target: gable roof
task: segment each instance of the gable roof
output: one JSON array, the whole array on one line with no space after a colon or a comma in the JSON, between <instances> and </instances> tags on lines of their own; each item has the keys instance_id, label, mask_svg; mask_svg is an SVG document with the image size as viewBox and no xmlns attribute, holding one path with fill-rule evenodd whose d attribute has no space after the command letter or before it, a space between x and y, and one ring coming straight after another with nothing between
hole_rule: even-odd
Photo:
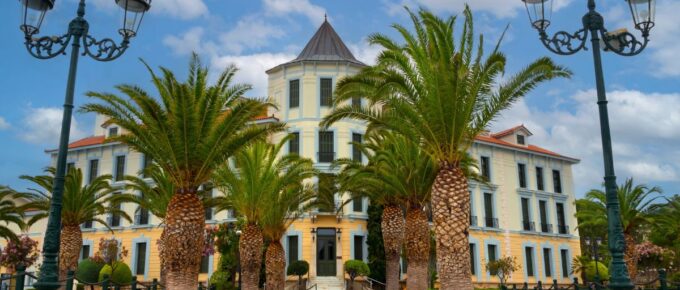
<instances>
[{"instance_id":1,"label":"gable roof","mask_svg":"<svg viewBox=\"0 0 680 290\"><path fill-rule=\"evenodd\" d=\"M522 124L499 132L490 135L495 138L500 138L514 133L520 130L522 130L526 131L529 136L534 135Z\"/></svg>"},{"instance_id":2,"label":"gable roof","mask_svg":"<svg viewBox=\"0 0 680 290\"><path fill-rule=\"evenodd\" d=\"M363 62L357 60L334 29L326 18L313 36L308 42L300 54L293 60L277 66L266 71L269 72L277 68L285 65L307 61L346 62L361 66L366 66Z\"/></svg>"}]
</instances>

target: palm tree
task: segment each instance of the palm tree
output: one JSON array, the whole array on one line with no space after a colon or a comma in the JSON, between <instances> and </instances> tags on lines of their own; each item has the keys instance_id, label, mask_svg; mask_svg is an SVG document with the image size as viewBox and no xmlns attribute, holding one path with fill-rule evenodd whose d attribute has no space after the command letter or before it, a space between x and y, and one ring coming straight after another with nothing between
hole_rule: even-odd
<instances>
[{"instance_id":1,"label":"palm tree","mask_svg":"<svg viewBox=\"0 0 680 290\"><path fill-rule=\"evenodd\" d=\"M638 256L636 250L636 237L642 226L649 224L652 220L652 216L649 212L658 196L653 196L662 193L661 187L653 187L650 188L643 184L633 185L633 178L628 178L624 183L618 186L617 190L617 194L620 205L620 209L621 219L625 241L625 259L630 276L633 280L637 273L637 264ZM589 206L582 207L576 214L577 218L584 223L579 224L579 228L597 227L607 223L606 194L602 190L592 189L585 196L585 200L590 202Z\"/></svg>"},{"instance_id":2,"label":"palm tree","mask_svg":"<svg viewBox=\"0 0 680 290\"><path fill-rule=\"evenodd\" d=\"M366 67L358 74L339 81L337 86L334 111L324 119L321 125L327 126L346 117L369 122L368 130L389 129L410 138L421 146L438 163L438 174L432 189L432 199L434 223L437 242L437 261L442 289L472 289L469 265L468 237L470 200L466 178L461 166L461 161L477 135L486 130L490 122L540 83L559 77L570 77L570 72L546 57L538 59L514 75L505 77L506 57L496 47L489 56L484 56L482 37L475 48L472 13L466 8L462 35L457 41L454 36L455 16L443 20L427 10L420 10L418 14L410 12L416 34L397 24L392 25L406 42L402 45L382 34L374 34L369 37L370 43L381 46L384 50L378 55L376 66ZM356 107L346 103L353 97L363 97L369 101L369 107Z\"/></svg>"},{"instance_id":3,"label":"palm tree","mask_svg":"<svg viewBox=\"0 0 680 290\"><path fill-rule=\"evenodd\" d=\"M66 277L66 273L70 270L76 270L80 251L82 246L82 239L81 224L88 222L97 222L110 229L108 220L102 219L102 215L115 215L131 222L129 215L118 206L125 202L132 202L134 198L132 195L118 192L119 189L110 187L111 175L100 175L88 184L84 183L82 171L77 168L71 168L65 178L61 218L61 229L59 257L59 272L62 279ZM29 226L48 217L52 198L51 191L53 187L56 169L52 167L45 169L45 175L33 176L23 175L19 178L34 183L38 188L29 188L30 200L26 207L36 208L40 212L28 221Z\"/></svg>"},{"instance_id":4,"label":"palm tree","mask_svg":"<svg viewBox=\"0 0 680 290\"><path fill-rule=\"evenodd\" d=\"M6 186L0 186L0 222L0 238L7 240L11 240L18 241L15 227L21 230L25 229L26 225L24 218L24 211L27 209L25 205L18 204L17 201L27 198L27 194L16 191Z\"/></svg>"},{"instance_id":5,"label":"palm tree","mask_svg":"<svg viewBox=\"0 0 680 290\"><path fill-rule=\"evenodd\" d=\"M140 87L132 85L120 85L116 87L125 97L107 93L88 92L89 96L104 102L84 105L82 111L104 115L127 132L109 139L128 145L132 149L151 157L154 161L169 177L175 187L175 192L167 207L164 227L161 239L163 246L159 256L168 269L166 287L171 290L196 288L201 256L205 241L203 232L205 228L204 209L199 194L199 187L209 181L215 169L226 162L230 156L255 140L263 138L272 132L282 130L284 124L276 123L272 124L250 125L253 118L263 113L273 104L269 101L247 99L242 97L252 86L243 84L231 84L238 68L231 66L227 67L212 85L208 84L208 69L201 64L195 54L190 63L188 80L180 82L170 70L161 67L162 75L158 75L146 64L160 99L154 98Z\"/></svg>"},{"instance_id":6,"label":"palm tree","mask_svg":"<svg viewBox=\"0 0 680 290\"><path fill-rule=\"evenodd\" d=\"M270 242L267 248L266 265L267 286L282 290L284 286L285 257L283 248L279 241L291 223L305 211L315 195L311 188L303 183L305 179L313 177L316 173L310 160L294 155L286 155L278 157L282 147L288 139L284 138L280 143L274 144L263 142L254 143L235 155L234 161L237 167L224 166L215 172L214 179L215 184L225 195L221 197L216 197L216 207L218 211L233 209L241 214L245 222L239 241L239 248L243 289L258 289L262 259L263 237L266 236Z\"/></svg>"}]
</instances>

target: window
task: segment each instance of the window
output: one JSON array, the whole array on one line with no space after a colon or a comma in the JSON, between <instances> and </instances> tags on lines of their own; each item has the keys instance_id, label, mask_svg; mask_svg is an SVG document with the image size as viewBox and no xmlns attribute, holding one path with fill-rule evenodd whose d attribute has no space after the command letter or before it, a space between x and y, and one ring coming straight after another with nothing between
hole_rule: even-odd
<instances>
[{"instance_id":1,"label":"window","mask_svg":"<svg viewBox=\"0 0 680 290\"><path fill-rule=\"evenodd\" d=\"M121 155L116 157L116 166L115 177L115 181L122 181L124 177L125 173L125 167L126 157L125 155Z\"/></svg>"},{"instance_id":2,"label":"window","mask_svg":"<svg viewBox=\"0 0 680 290\"><path fill-rule=\"evenodd\" d=\"M87 229L91 229L93 226L93 221L89 220L90 221L87 221L82 224L82 228Z\"/></svg>"},{"instance_id":3,"label":"window","mask_svg":"<svg viewBox=\"0 0 680 290\"><path fill-rule=\"evenodd\" d=\"M568 250L564 249L563 249L561 250L560 251L561 264L562 272L562 276L566 278L569 277L569 273L568 256Z\"/></svg>"},{"instance_id":4,"label":"window","mask_svg":"<svg viewBox=\"0 0 680 290\"><path fill-rule=\"evenodd\" d=\"M363 255L364 237L362 236L354 236L354 259L357 260L362 260L364 259Z\"/></svg>"},{"instance_id":5,"label":"window","mask_svg":"<svg viewBox=\"0 0 680 290\"><path fill-rule=\"evenodd\" d=\"M561 179L560 172L559 170L553 170L552 172L553 178L554 193L562 193Z\"/></svg>"},{"instance_id":6,"label":"window","mask_svg":"<svg viewBox=\"0 0 680 290\"><path fill-rule=\"evenodd\" d=\"M328 163L333 162L335 156L334 147L334 132L330 131L319 131L319 152L318 161Z\"/></svg>"},{"instance_id":7,"label":"window","mask_svg":"<svg viewBox=\"0 0 680 290\"><path fill-rule=\"evenodd\" d=\"M135 270L135 274L138 275L145 275L146 259L147 244L144 242L141 243L137 243L136 246L136 255Z\"/></svg>"},{"instance_id":8,"label":"window","mask_svg":"<svg viewBox=\"0 0 680 290\"><path fill-rule=\"evenodd\" d=\"M495 245L487 245L487 248L488 262L492 262L497 260L497 246ZM494 271L489 273L492 275L496 275L496 272Z\"/></svg>"},{"instance_id":9,"label":"window","mask_svg":"<svg viewBox=\"0 0 680 290\"><path fill-rule=\"evenodd\" d=\"M149 223L149 210L145 208L141 207L139 207L135 219L137 225L148 225ZM144 197L143 192L141 198L144 199Z\"/></svg>"},{"instance_id":10,"label":"window","mask_svg":"<svg viewBox=\"0 0 680 290\"><path fill-rule=\"evenodd\" d=\"M529 207L529 201L531 201L527 198L521 198L522 216L523 226L523 230L526 231L532 231L533 229L533 225L531 221Z\"/></svg>"},{"instance_id":11,"label":"window","mask_svg":"<svg viewBox=\"0 0 680 290\"><path fill-rule=\"evenodd\" d=\"M206 207L205 210L205 220L212 220L214 217L213 212L213 208L209 207ZM208 192L206 195L211 198L212 196L213 198L213 192L212 188L208 189L204 189ZM205 184L204 187L207 187Z\"/></svg>"},{"instance_id":12,"label":"window","mask_svg":"<svg viewBox=\"0 0 680 290\"><path fill-rule=\"evenodd\" d=\"M547 248L544 248L543 251L545 277L552 277L551 257L551 249Z\"/></svg>"},{"instance_id":13,"label":"window","mask_svg":"<svg viewBox=\"0 0 680 290\"><path fill-rule=\"evenodd\" d=\"M359 97L353 97L351 103L352 106L356 108L359 107L361 107L361 98Z\"/></svg>"},{"instance_id":14,"label":"window","mask_svg":"<svg viewBox=\"0 0 680 290\"><path fill-rule=\"evenodd\" d=\"M111 127L113 128L109 128L109 137L116 137L118 134L118 128L116 127Z\"/></svg>"},{"instance_id":15,"label":"window","mask_svg":"<svg viewBox=\"0 0 680 290\"><path fill-rule=\"evenodd\" d=\"M352 202L353 204L353 211L356 212L362 212L363 210L363 198L359 197L355 198L354 198Z\"/></svg>"},{"instance_id":16,"label":"window","mask_svg":"<svg viewBox=\"0 0 680 290\"><path fill-rule=\"evenodd\" d=\"M332 104L332 79L328 78L322 78L320 81L320 106L331 106Z\"/></svg>"},{"instance_id":17,"label":"window","mask_svg":"<svg viewBox=\"0 0 680 290\"><path fill-rule=\"evenodd\" d=\"M525 254L526 262L525 260L527 276L531 277L535 276L534 265L534 261L533 254L534 252L533 247L525 247Z\"/></svg>"},{"instance_id":18,"label":"window","mask_svg":"<svg viewBox=\"0 0 680 290\"><path fill-rule=\"evenodd\" d=\"M476 270L475 252L476 244L471 243L469 244L470 256L471 274L474 275L476 275L477 269Z\"/></svg>"},{"instance_id":19,"label":"window","mask_svg":"<svg viewBox=\"0 0 680 290\"><path fill-rule=\"evenodd\" d=\"M121 225L120 220L121 222L121 217L119 213L114 213L110 215L109 227L118 227ZM119 210L121 209L121 204L117 203L115 204L113 204L112 207ZM113 194L116 195L121 193L119 192L117 192Z\"/></svg>"},{"instance_id":20,"label":"window","mask_svg":"<svg viewBox=\"0 0 680 290\"><path fill-rule=\"evenodd\" d=\"M296 235L290 235L292 236L288 236L288 241L287 245L288 249L287 254L288 252L288 264L290 265L291 263L299 260L298 245L299 247L298 241L299 243L298 236Z\"/></svg>"},{"instance_id":21,"label":"window","mask_svg":"<svg viewBox=\"0 0 680 290\"><path fill-rule=\"evenodd\" d=\"M490 161L489 157L485 156L481 156L480 160L481 174L484 177L488 180L490 179Z\"/></svg>"},{"instance_id":22,"label":"window","mask_svg":"<svg viewBox=\"0 0 680 290\"><path fill-rule=\"evenodd\" d=\"M558 232L561 234L568 234L568 229L566 225L565 213L564 208L564 204L562 203L556 203L557 224L558 228Z\"/></svg>"},{"instance_id":23,"label":"window","mask_svg":"<svg viewBox=\"0 0 680 290\"><path fill-rule=\"evenodd\" d=\"M545 233L549 232L551 231L550 227L552 226L548 223L547 209L547 205L546 201L540 199L539 204L539 211L541 222L541 231Z\"/></svg>"},{"instance_id":24,"label":"window","mask_svg":"<svg viewBox=\"0 0 680 290\"><path fill-rule=\"evenodd\" d=\"M289 140L289 154L295 154L299 155L300 153L300 133L298 132L293 132L295 133L291 133L291 136Z\"/></svg>"},{"instance_id":25,"label":"window","mask_svg":"<svg viewBox=\"0 0 680 290\"><path fill-rule=\"evenodd\" d=\"M92 183L98 176L98 172L99 160L97 159L93 159L89 161L89 170L88 183Z\"/></svg>"},{"instance_id":26,"label":"window","mask_svg":"<svg viewBox=\"0 0 680 290\"><path fill-rule=\"evenodd\" d=\"M527 188L526 171L526 165L524 164L519 163L518 166L519 185L520 188Z\"/></svg>"},{"instance_id":27,"label":"window","mask_svg":"<svg viewBox=\"0 0 680 290\"><path fill-rule=\"evenodd\" d=\"M200 272L202 274L204 274L209 272L210 256L203 256L201 257Z\"/></svg>"},{"instance_id":28,"label":"window","mask_svg":"<svg viewBox=\"0 0 680 290\"><path fill-rule=\"evenodd\" d=\"M491 193L484 193L484 199L485 221L485 226L488 227L495 228L499 225L497 225L497 221L494 217L493 200L493 194Z\"/></svg>"},{"instance_id":29,"label":"window","mask_svg":"<svg viewBox=\"0 0 680 290\"><path fill-rule=\"evenodd\" d=\"M146 154L144 156L142 172L142 177L148 177L146 173L146 172L153 162L153 158L150 156Z\"/></svg>"},{"instance_id":30,"label":"window","mask_svg":"<svg viewBox=\"0 0 680 290\"><path fill-rule=\"evenodd\" d=\"M362 151L360 150L360 146L356 145L362 143L363 138L362 134L354 133L352 135L352 142L356 144L352 144L352 157L353 161L362 162Z\"/></svg>"},{"instance_id":31,"label":"window","mask_svg":"<svg viewBox=\"0 0 680 290\"><path fill-rule=\"evenodd\" d=\"M536 167L536 174L537 186L537 190L541 190L541 191L545 190L544 186L543 169L542 167Z\"/></svg>"},{"instance_id":32,"label":"window","mask_svg":"<svg viewBox=\"0 0 680 290\"><path fill-rule=\"evenodd\" d=\"M298 108L299 106L300 94L300 84L299 80L291 80L289 83L289 107L292 108Z\"/></svg>"},{"instance_id":33,"label":"window","mask_svg":"<svg viewBox=\"0 0 680 290\"><path fill-rule=\"evenodd\" d=\"M81 256L80 260L82 260L86 259L90 257L90 250L91 246L89 245L82 245L81 252Z\"/></svg>"},{"instance_id":34,"label":"window","mask_svg":"<svg viewBox=\"0 0 680 290\"><path fill-rule=\"evenodd\" d=\"M517 143L521 145L525 145L525 136L523 135L516 135L517 137Z\"/></svg>"},{"instance_id":35,"label":"window","mask_svg":"<svg viewBox=\"0 0 680 290\"><path fill-rule=\"evenodd\" d=\"M75 163L73 162L68 162L66 166L66 172L68 175L68 171L69 172L75 168Z\"/></svg>"}]
</instances>

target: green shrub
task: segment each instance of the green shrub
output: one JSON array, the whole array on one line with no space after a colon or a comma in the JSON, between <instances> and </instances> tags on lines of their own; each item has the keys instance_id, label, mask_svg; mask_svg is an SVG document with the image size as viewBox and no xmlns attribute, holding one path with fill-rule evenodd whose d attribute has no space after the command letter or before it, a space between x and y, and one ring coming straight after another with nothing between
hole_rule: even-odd
<instances>
[{"instance_id":1,"label":"green shrub","mask_svg":"<svg viewBox=\"0 0 680 290\"><path fill-rule=\"evenodd\" d=\"M610 276L608 270L608 269L603 263L599 262L597 264L597 270L599 271L596 271L595 265L596 265L595 261L590 261L586 266L586 279L589 281L595 281L595 277L598 272L599 272L599 276L600 280L604 281L609 280Z\"/></svg>"},{"instance_id":2,"label":"green shrub","mask_svg":"<svg viewBox=\"0 0 680 290\"><path fill-rule=\"evenodd\" d=\"M295 275L299 277L300 277L307 274L309 270L309 263L303 260L299 260L294 262L293 262L288 266L287 271L287 275Z\"/></svg>"},{"instance_id":3,"label":"green shrub","mask_svg":"<svg viewBox=\"0 0 680 290\"><path fill-rule=\"evenodd\" d=\"M370 270L367 264L360 260L349 260L345 262L344 267L345 272L349 275L351 280L354 281L354 277L355 278L359 276L366 276L370 274Z\"/></svg>"},{"instance_id":4,"label":"green shrub","mask_svg":"<svg viewBox=\"0 0 680 290\"><path fill-rule=\"evenodd\" d=\"M237 288L232 284L230 280L230 275L229 273L224 271L218 270L212 274L209 280L210 285L215 287L215 290L233 290Z\"/></svg>"},{"instance_id":5,"label":"green shrub","mask_svg":"<svg viewBox=\"0 0 680 290\"><path fill-rule=\"evenodd\" d=\"M122 262L115 262L112 269L112 265L106 265L100 270L98 282L102 282L104 279L104 275L108 275L110 277L110 281L115 284L129 284L132 280L132 273L128 265ZM113 274L111 273L113 269Z\"/></svg>"},{"instance_id":6,"label":"green shrub","mask_svg":"<svg viewBox=\"0 0 680 290\"><path fill-rule=\"evenodd\" d=\"M674 272L676 273L669 274L667 280L674 283L680 283L680 272Z\"/></svg>"},{"instance_id":7,"label":"green shrub","mask_svg":"<svg viewBox=\"0 0 680 290\"><path fill-rule=\"evenodd\" d=\"M93 260L89 258L81 261L78 265L77 271L75 276L78 281L88 283L97 283L99 279L99 274L104 265Z\"/></svg>"}]
</instances>

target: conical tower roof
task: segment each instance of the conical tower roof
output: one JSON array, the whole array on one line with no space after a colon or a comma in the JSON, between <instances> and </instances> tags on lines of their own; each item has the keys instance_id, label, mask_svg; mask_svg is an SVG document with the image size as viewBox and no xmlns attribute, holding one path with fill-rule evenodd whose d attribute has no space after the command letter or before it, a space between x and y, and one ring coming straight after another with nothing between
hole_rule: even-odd
<instances>
[{"instance_id":1,"label":"conical tower roof","mask_svg":"<svg viewBox=\"0 0 680 290\"><path fill-rule=\"evenodd\" d=\"M293 60L278 66L307 61L348 62L362 66L366 66L361 61L357 60L328 21L326 18L314 35L308 42L300 54ZM272 70L277 67L270 69Z\"/></svg>"}]
</instances>

